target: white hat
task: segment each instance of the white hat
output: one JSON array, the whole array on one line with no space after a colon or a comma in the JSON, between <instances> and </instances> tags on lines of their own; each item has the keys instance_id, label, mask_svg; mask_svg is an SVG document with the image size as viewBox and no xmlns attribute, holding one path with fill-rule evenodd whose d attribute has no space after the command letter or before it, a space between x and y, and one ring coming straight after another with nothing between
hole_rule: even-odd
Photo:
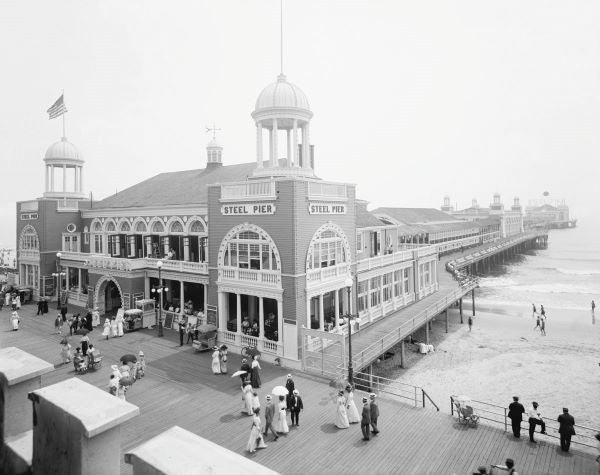
<instances>
[{"instance_id":1,"label":"white hat","mask_svg":"<svg viewBox=\"0 0 600 475\"><path fill-rule=\"evenodd\" d=\"M295 395L299 395L299 391L295 389L294 391L293 389L293 394Z\"/></svg>"},{"instance_id":2,"label":"white hat","mask_svg":"<svg viewBox=\"0 0 600 475\"><path fill-rule=\"evenodd\" d=\"M292 377L291 373L290 375L289 373L287 376L288 379L291 379Z\"/></svg>"},{"instance_id":3,"label":"white hat","mask_svg":"<svg viewBox=\"0 0 600 475\"><path fill-rule=\"evenodd\" d=\"M138 356L144 356L144 354L142 350L140 350L138 354Z\"/></svg>"}]
</instances>

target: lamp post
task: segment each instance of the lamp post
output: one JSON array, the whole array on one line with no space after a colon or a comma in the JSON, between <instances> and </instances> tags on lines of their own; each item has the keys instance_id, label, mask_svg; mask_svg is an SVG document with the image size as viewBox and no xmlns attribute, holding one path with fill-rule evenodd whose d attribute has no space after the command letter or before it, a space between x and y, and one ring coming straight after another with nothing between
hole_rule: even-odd
<instances>
[{"instance_id":1,"label":"lamp post","mask_svg":"<svg viewBox=\"0 0 600 475\"><path fill-rule=\"evenodd\" d=\"M356 317L356 315L352 315L351 295L353 280L350 276L345 281L345 286L347 287L348 297L348 312L347 316L348 320L348 383L351 384L353 383L353 371L351 333L352 333L352 322Z\"/></svg>"},{"instance_id":2,"label":"lamp post","mask_svg":"<svg viewBox=\"0 0 600 475\"><path fill-rule=\"evenodd\" d=\"M58 299L57 305L57 309L61 310L61 294L62 280L62 276L63 276L67 275L63 272L61 272L61 268L60 261L62 255L59 251L56 254L56 268L57 272L52 274L52 275L57 277Z\"/></svg>"},{"instance_id":3,"label":"lamp post","mask_svg":"<svg viewBox=\"0 0 600 475\"><path fill-rule=\"evenodd\" d=\"M163 292L167 292L168 288L163 287L162 282L161 274L161 270L163 265L163 262L159 260L156 264L156 266L158 269L158 276L159 284L158 288L153 288L151 293L158 293L159 297L159 303L158 326L158 337L164 337L163 328L162 316L163 298Z\"/></svg>"}]
</instances>

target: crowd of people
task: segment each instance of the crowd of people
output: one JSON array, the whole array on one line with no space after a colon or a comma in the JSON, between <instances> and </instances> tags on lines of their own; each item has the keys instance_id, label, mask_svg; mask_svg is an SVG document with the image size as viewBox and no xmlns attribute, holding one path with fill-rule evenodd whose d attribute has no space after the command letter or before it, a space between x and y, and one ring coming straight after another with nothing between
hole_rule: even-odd
<instances>
[{"instance_id":1,"label":"crowd of people","mask_svg":"<svg viewBox=\"0 0 600 475\"><path fill-rule=\"evenodd\" d=\"M532 317L536 319L536 324L534 327L534 331L539 329L541 336L546 336L546 318L547 318L545 309L543 305L540 305L540 309L538 313L535 304L532 304Z\"/></svg>"}]
</instances>

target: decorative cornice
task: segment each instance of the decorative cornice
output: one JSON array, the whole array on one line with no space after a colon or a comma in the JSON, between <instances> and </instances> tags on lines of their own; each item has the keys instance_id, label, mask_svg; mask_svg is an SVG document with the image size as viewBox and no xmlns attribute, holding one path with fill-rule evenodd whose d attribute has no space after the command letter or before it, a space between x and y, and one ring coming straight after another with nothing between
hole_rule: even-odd
<instances>
[{"instance_id":1,"label":"decorative cornice","mask_svg":"<svg viewBox=\"0 0 600 475\"><path fill-rule=\"evenodd\" d=\"M186 205L184 206L178 205L159 207L135 207L90 209L81 211L83 218L110 217L131 217L135 218L139 216L159 216L170 215L186 216L195 215L204 216L208 214L208 208L207 204L192 205L194 206Z\"/></svg>"}]
</instances>

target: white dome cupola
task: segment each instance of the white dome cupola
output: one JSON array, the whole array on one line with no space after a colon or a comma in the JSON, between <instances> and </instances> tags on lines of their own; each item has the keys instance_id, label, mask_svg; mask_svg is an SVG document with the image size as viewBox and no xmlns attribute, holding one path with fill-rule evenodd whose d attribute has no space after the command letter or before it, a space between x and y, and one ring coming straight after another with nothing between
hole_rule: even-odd
<instances>
[{"instance_id":1,"label":"white dome cupola","mask_svg":"<svg viewBox=\"0 0 600 475\"><path fill-rule=\"evenodd\" d=\"M281 73L275 82L265 87L259 95L254 110L251 115L255 122L257 131L257 166L254 172L254 176L314 176L314 153L310 143L310 121L313 115L311 111L307 97L299 87L287 81L285 74ZM268 136L268 161L264 161L264 142L265 129Z\"/></svg>"},{"instance_id":2,"label":"white dome cupola","mask_svg":"<svg viewBox=\"0 0 600 475\"><path fill-rule=\"evenodd\" d=\"M216 138L216 132L220 130L214 125L211 127L206 127L206 132L212 132L212 140L208 143L206 148L207 152L207 161L206 168L211 169L222 165L222 157L223 147L220 143Z\"/></svg>"},{"instance_id":3,"label":"white dome cupola","mask_svg":"<svg viewBox=\"0 0 600 475\"><path fill-rule=\"evenodd\" d=\"M83 176L82 172L84 163L83 157L75 145L68 141L66 137L62 137L60 141L54 143L47 150L44 157L45 167L45 191L43 196L46 198L68 198L81 199L86 197L83 191Z\"/></svg>"}]
</instances>

